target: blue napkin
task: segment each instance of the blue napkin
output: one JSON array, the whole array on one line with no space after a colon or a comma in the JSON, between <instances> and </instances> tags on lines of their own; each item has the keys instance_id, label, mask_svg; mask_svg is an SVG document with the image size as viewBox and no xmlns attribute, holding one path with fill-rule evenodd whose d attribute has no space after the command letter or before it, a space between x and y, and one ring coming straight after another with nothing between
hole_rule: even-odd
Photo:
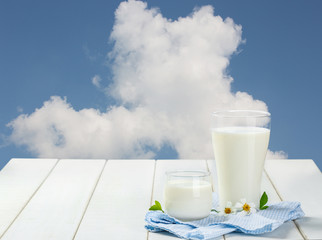
<instances>
[{"instance_id":1,"label":"blue napkin","mask_svg":"<svg viewBox=\"0 0 322 240\"><path fill-rule=\"evenodd\" d=\"M147 222L146 229L152 232L167 231L179 237L187 239L209 239L221 236L235 231L250 234L260 234L273 231L285 222L299 218L304 216L304 212L302 210L299 202L290 202L284 201L275 204L269 205L269 208L257 212L250 215L243 216L236 214L232 214L228 216L220 216L216 213L212 213L206 218L197 221L183 222L172 217L160 211L150 211L146 214L145 221Z\"/></svg>"}]
</instances>

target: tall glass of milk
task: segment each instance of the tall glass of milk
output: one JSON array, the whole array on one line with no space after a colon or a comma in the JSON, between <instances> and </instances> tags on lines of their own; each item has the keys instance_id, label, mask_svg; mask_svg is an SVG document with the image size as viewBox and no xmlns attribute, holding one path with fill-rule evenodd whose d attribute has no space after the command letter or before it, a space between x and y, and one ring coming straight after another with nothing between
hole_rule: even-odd
<instances>
[{"instance_id":1,"label":"tall glass of milk","mask_svg":"<svg viewBox=\"0 0 322 240\"><path fill-rule=\"evenodd\" d=\"M248 202L254 203L258 208L261 193L260 191L262 174L270 137L270 124L271 122L270 113L262 111L235 110L225 111L214 112L212 116L212 138L215 160L217 171L218 188L220 204L222 207L229 201L234 204L244 197Z\"/></svg>"},{"instance_id":2,"label":"tall glass of milk","mask_svg":"<svg viewBox=\"0 0 322 240\"><path fill-rule=\"evenodd\" d=\"M183 221L191 221L201 219L206 217L210 214L212 206L212 187L210 173L202 171L172 171L166 173L166 181L164 189L164 199L165 209L167 213L171 216Z\"/></svg>"}]
</instances>

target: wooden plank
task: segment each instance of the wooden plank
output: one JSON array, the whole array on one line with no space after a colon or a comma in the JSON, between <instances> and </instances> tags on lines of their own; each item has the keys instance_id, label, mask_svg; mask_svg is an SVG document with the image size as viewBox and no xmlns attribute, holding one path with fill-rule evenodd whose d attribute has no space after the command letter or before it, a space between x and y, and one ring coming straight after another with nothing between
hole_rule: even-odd
<instances>
[{"instance_id":1,"label":"wooden plank","mask_svg":"<svg viewBox=\"0 0 322 240\"><path fill-rule=\"evenodd\" d=\"M295 221L304 236L308 239L322 239L322 210L321 206L322 200L322 175L319 169L312 160L275 160L273 161L268 161L266 165L266 170L274 185L277 189L281 198L287 201L298 201L302 203L302 208L306 215L304 218Z\"/></svg>"},{"instance_id":2,"label":"wooden plank","mask_svg":"<svg viewBox=\"0 0 322 240\"><path fill-rule=\"evenodd\" d=\"M145 223L144 220L145 214L150 206L155 163L155 160L109 160L95 191L79 228L75 237L76 240L85 239L93 239L97 240L102 239L118 239L122 240L131 239L147 239L147 232L144 228Z\"/></svg>"},{"instance_id":3,"label":"wooden plank","mask_svg":"<svg viewBox=\"0 0 322 240\"><path fill-rule=\"evenodd\" d=\"M104 160L60 160L54 169L12 225L4 235L2 239L9 239L40 240L57 239L62 240L66 239L71 240L74 235L88 203L106 161Z\"/></svg>"},{"instance_id":4,"label":"wooden plank","mask_svg":"<svg viewBox=\"0 0 322 240\"><path fill-rule=\"evenodd\" d=\"M14 220L19 214L42 183L46 178L57 162L57 159L11 159L7 164L0 172L0 238Z\"/></svg>"},{"instance_id":5,"label":"wooden plank","mask_svg":"<svg viewBox=\"0 0 322 240\"><path fill-rule=\"evenodd\" d=\"M161 201L161 205L164 201L163 200L163 191L165 180L165 175L166 171L179 170L199 170L206 171L208 170L206 161L204 160L158 160L156 164L155 179L154 183L152 200L153 204L155 200ZM179 239L168 233L149 233L149 240L154 240L175 239Z\"/></svg>"}]
</instances>

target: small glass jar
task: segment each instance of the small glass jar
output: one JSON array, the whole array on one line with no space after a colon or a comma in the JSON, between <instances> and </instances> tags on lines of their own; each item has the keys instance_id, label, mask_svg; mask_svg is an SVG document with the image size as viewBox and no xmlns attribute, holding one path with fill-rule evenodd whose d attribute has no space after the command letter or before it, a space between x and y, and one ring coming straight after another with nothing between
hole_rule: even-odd
<instances>
[{"instance_id":1,"label":"small glass jar","mask_svg":"<svg viewBox=\"0 0 322 240\"><path fill-rule=\"evenodd\" d=\"M212 188L211 177L210 172L200 171L171 171L166 173L166 181L164 189L164 199L165 209L167 213L171 216L176 218L182 221L189 221L198 220L206 217L210 214L212 206Z\"/></svg>"}]
</instances>

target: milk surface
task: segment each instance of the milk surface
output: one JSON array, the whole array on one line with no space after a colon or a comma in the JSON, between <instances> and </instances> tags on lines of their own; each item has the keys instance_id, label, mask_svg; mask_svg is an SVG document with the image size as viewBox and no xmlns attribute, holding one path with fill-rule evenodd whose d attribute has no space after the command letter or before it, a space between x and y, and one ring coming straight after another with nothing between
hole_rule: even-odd
<instances>
[{"instance_id":1,"label":"milk surface","mask_svg":"<svg viewBox=\"0 0 322 240\"><path fill-rule=\"evenodd\" d=\"M258 207L261 193L260 190L262 173L270 136L270 130L266 128L252 127L226 127L222 128L216 128L212 130L212 135L218 179L218 188L221 207L224 206L229 200L234 204L242 198L246 198L247 202L253 202Z\"/></svg>"},{"instance_id":2,"label":"milk surface","mask_svg":"<svg viewBox=\"0 0 322 240\"><path fill-rule=\"evenodd\" d=\"M212 188L211 184L207 181L196 179L181 179L179 180L172 180L167 182L165 186L164 192L164 196L165 210L169 215L174 217L183 221L188 221L200 219L206 217L210 214L212 206Z\"/></svg>"}]
</instances>

